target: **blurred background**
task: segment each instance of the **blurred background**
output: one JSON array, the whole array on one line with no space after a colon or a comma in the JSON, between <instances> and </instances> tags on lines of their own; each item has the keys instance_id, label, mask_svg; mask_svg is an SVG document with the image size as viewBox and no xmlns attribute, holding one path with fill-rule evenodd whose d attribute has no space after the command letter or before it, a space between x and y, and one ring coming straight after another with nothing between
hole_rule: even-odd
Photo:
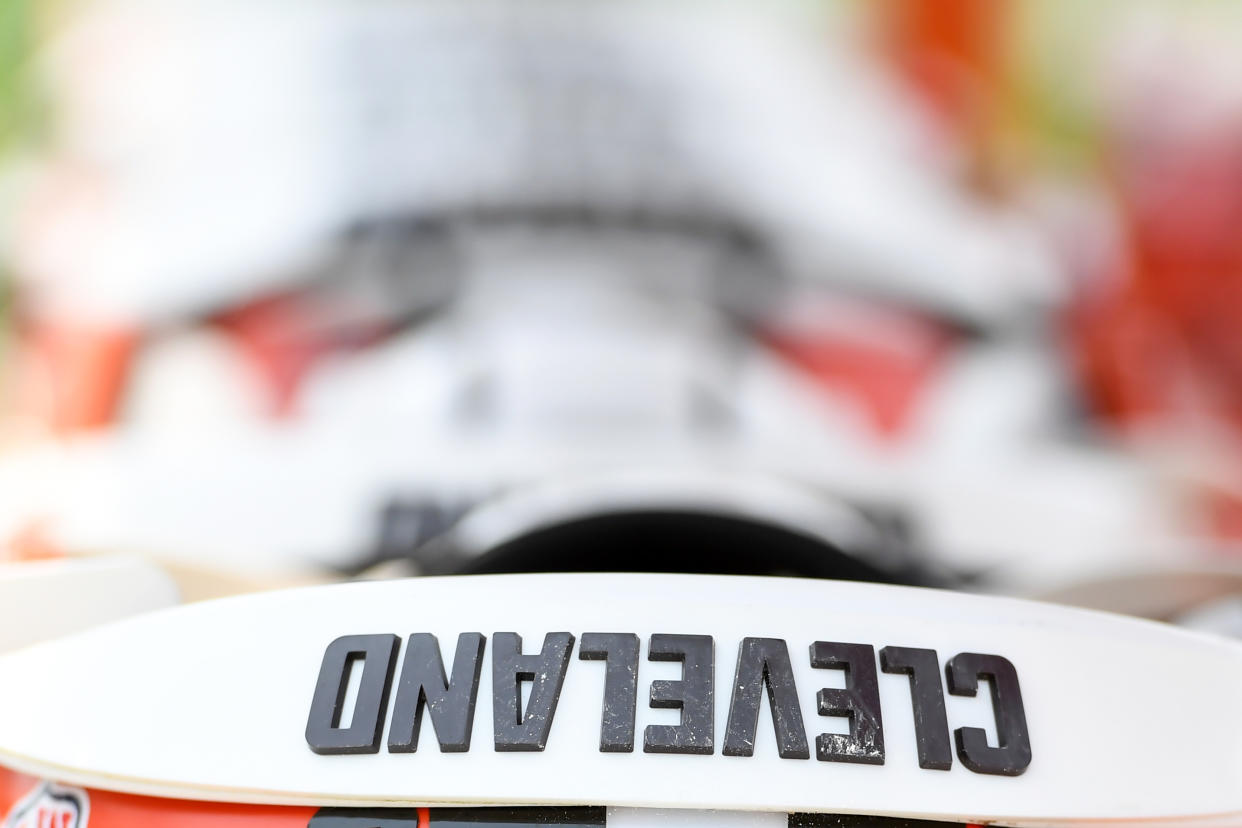
<instances>
[{"instance_id":1,"label":"blurred background","mask_svg":"<svg viewBox=\"0 0 1242 828\"><path fill-rule=\"evenodd\" d=\"M0 550L4 561L124 554L150 559L174 573L188 598L352 577L552 570L743 572L870 580L1049 598L1242 634L1242 4L1232 2L1019 0L488 2L484 0L8 0L0 5Z\"/></svg>"}]
</instances>

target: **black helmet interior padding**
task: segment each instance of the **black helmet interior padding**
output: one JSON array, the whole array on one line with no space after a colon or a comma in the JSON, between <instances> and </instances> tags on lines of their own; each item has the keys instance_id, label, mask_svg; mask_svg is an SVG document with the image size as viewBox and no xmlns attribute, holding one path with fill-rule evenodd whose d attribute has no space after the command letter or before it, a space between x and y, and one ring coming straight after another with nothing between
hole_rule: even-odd
<instances>
[{"instance_id":1,"label":"black helmet interior padding","mask_svg":"<svg viewBox=\"0 0 1242 828\"><path fill-rule=\"evenodd\" d=\"M547 571L615 571L797 576L903 584L928 584L929 576L912 563L907 569L881 569L818 538L749 518L699 512L642 510L600 514L542 526L515 537L466 562L458 572L475 574Z\"/></svg>"}]
</instances>

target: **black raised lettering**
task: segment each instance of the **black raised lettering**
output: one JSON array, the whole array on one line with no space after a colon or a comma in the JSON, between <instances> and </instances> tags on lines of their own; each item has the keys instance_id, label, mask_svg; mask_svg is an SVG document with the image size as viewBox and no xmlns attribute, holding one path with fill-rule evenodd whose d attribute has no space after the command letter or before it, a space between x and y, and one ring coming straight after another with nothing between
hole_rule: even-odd
<instances>
[{"instance_id":1,"label":"black raised lettering","mask_svg":"<svg viewBox=\"0 0 1242 828\"><path fill-rule=\"evenodd\" d=\"M567 632L547 633L540 654L525 655L521 653L521 637L511 632L500 632L493 635L493 702L495 751L544 751L556 708L575 636ZM524 680L532 684L526 711L521 708L521 684Z\"/></svg>"},{"instance_id":2,"label":"black raised lettering","mask_svg":"<svg viewBox=\"0 0 1242 828\"><path fill-rule=\"evenodd\" d=\"M583 633L579 653L581 660L606 660L604 693L600 737L600 752L632 752L634 747L639 639L634 633Z\"/></svg>"},{"instance_id":3,"label":"black raised lettering","mask_svg":"<svg viewBox=\"0 0 1242 828\"><path fill-rule=\"evenodd\" d=\"M427 708L442 752L465 752L470 745L485 639L481 633L461 633L458 639L451 680L447 679L437 639L432 634L421 633L410 636L397 685L387 749L394 754L416 752L424 703Z\"/></svg>"},{"instance_id":4,"label":"black raised lettering","mask_svg":"<svg viewBox=\"0 0 1242 828\"><path fill-rule=\"evenodd\" d=\"M400 638L390 634L343 636L330 643L325 651L313 697L305 733L307 742L313 751L320 754L365 754L379 751L386 709L395 666L395 657ZM355 669L363 670L351 720L348 727L342 727L341 720L351 672Z\"/></svg>"},{"instance_id":5,"label":"black raised lettering","mask_svg":"<svg viewBox=\"0 0 1242 828\"><path fill-rule=\"evenodd\" d=\"M949 692L954 695L974 697L977 693L978 680L985 677L989 680L999 745L993 748L987 744L986 733L982 728L962 727L954 731L958 756L965 766L976 773L1015 776L1022 774L1030 764L1032 754L1021 692L1015 667L1008 659L998 655L960 652L946 663L946 674Z\"/></svg>"},{"instance_id":6,"label":"black raised lettering","mask_svg":"<svg viewBox=\"0 0 1242 828\"><path fill-rule=\"evenodd\" d=\"M330 807L319 809L308 822L308 828L419 828L420 822L419 808L352 808Z\"/></svg>"},{"instance_id":7,"label":"black raised lettering","mask_svg":"<svg viewBox=\"0 0 1242 828\"><path fill-rule=\"evenodd\" d=\"M649 725L645 728L643 750L648 753L711 754L714 748L714 642L711 636L655 634L651 636L648 649L648 660L682 662L682 680L654 680L650 688L650 707L660 709L681 709L680 725Z\"/></svg>"},{"instance_id":8,"label":"black raised lettering","mask_svg":"<svg viewBox=\"0 0 1242 828\"><path fill-rule=\"evenodd\" d=\"M887 673L909 675L909 680L919 764L923 769L950 770L952 763L952 757L943 691L941 684L938 656L934 650L917 648L886 646L879 651L881 669Z\"/></svg>"},{"instance_id":9,"label":"black raised lettering","mask_svg":"<svg viewBox=\"0 0 1242 828\"><path fill-rule=\"evenodd\" d=\"M431 808L429 812L429 828L522 828L534 826L556 826L560 828L598 828L605 825L607 820L607 809L603 807L560 807L554 806L502 807Z\"/></svg>"},{"instance_id":10,"label":"black raised lettering","mask_svg":"<svg viewBox=\"0 0 1242 828\"><path fill-rule=\"evenodd\" d=\"M780 639L747 637L740 643L727 726L722 751L725 756L753 756L761 696L765 683L778 746L778 756L788 759L809 759L809 751L794 678L786 642Z\"/></svg>"},{"instance_id":11,"label":"black raised lettering","mask_svg":"<svg viewBox=\"0 0 1242 828\"><path fill-rule=\"evenodd\" d=\"M976 824L957 823L934 820L926 820L901 817L885 817L865 815L815 813L792 813L787 820L787 828L980 828Z\"/></svg>"},{"instance_id":12,"label":"black raised lettering","mask_svg":"<svg viewBox=\"0 0 1242 828\"><path fill-rule=\"evenodd\" d=\"M407 808L322 808L310 819L308 828L416 828L420 825L436 828L526 828L530 826L557 826L561 828L597 828L606 824L606 809L602 807L559 807L555 806L501 807L470 807L466 808L446 807L425 809Z\"/></svg>"},{"instance_id":13,"label":"black raised lettering","mask_svg":"<svg viewBox=\"0 0 1242 828\"><path fill-rule=\"evenodd\" d=\"M883 764L885 753L874 649L871 645L816 641L810 647L811 667L825 669L843 669L845 674L846 689L824 688L817 693L818 711L821 716L849 717L849 735L823 733L816 737L817 760L869 764Z\"/></svg>"}]
</instances>

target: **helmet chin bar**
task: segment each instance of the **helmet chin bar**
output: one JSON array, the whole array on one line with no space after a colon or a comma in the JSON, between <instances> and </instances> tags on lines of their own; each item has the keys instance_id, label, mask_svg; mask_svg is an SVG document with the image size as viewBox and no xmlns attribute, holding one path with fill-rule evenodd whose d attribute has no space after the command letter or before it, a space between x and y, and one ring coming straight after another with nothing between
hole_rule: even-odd
<instances>
[{"instance_id":1,"label":"helmet chin bar","mask_svg":"<svg viewBox=\"0 0 1242 828\"><path fill-rule=\"evenodd\" d=\"M1095 823L1194 826L1235 824L1239 813L1236 687L1242 686L1242 655L1229 642L1139 620L1023 601L928 589L826 580L683 574L577 573L396 579L276 591L167 609L0 655L0 754L0 793L14 826L70 828L156 822L150 815L202 814L263 817L254 825L308 825L314 817L360 817L354 828L384 828L389 818L447 826L504 814L546 818L528 806L596 808L566 812L580 824L604 814L607 825L690 825L728 811L712 825L822 827L821 813L1068 828ZM1177 750L1151 750L1151 716L1168 711L1177 699ZM903 823L831 821L829 826Z\"/></svg>"}]
</instances>

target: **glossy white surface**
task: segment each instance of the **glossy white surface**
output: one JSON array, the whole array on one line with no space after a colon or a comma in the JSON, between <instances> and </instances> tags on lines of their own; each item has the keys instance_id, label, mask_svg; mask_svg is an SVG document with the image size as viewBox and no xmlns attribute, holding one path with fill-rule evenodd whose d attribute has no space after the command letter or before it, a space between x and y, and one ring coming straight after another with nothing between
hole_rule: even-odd
<instances>
[{"instance_id":1,"label":"glossy white surface","mask_svg":"<svg viewBox=\"0 0 1242 828\"><path fill-rule=\"evenodd\" d=\"M153 565L135 559L117 558L88 558L0 564L0 651L6 651L96 626L132 615L174 605L179 599L178 589L170 577Z\"/></svg>"}]
</instances>

